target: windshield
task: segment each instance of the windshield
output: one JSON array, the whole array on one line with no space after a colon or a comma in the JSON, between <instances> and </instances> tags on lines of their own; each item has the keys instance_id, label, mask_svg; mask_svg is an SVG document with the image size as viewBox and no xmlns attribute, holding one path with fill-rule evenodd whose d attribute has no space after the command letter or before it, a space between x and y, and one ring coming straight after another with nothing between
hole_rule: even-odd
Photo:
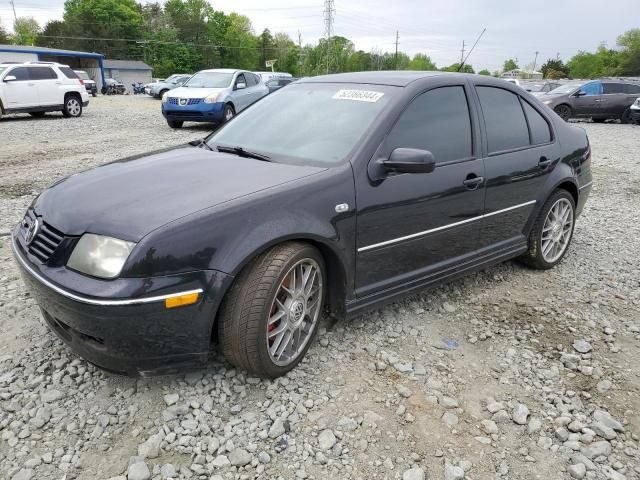
<instances>
[{"instance_id":1,"label":"windshield","mask_svg":"<svg viewBox=\"0 0 640 480\"><path fill-rule=\"evenodd\" d=\"M233 77L233 73L209 72L198 72L189 79L182 87L201 88L222 88L229 87Z\"/></svg>"},{"instance_id":2,"label":"windshield","mask_svg":"<svg viewBox=\"0 0 640 480\"><path fill-rule=\"evenodd\" d=\"M569 94L571 93L578 88L584 84L579 84L576 83L572 84L566 84L558 87L548 92L550 94Z\"/></svg>"},{"instance_id":3,"label":"windshield","mask_svg":"<svg viewBox=\"0 0 640 480\"><path fill-rule=\"evenodd\" d=\"M278 162L307 165L330 166L344 161L348 155L399 89L395 87L375 85L347 84L293 84L262 99L212 135L207 143L214 148L218 145L237 147L263 154Z\"/></svg>"},{"instance_id":4,"label":"windshield","mask_svg":"<svg viewBox=\"0 0 640 480\"><path fill-rule=\"evenodd\" d=\"M78 76L80 78L84 80L90 80L90 78L86 72L82 71L75 71L75 72Z\"/></svg>"}]
</instances>

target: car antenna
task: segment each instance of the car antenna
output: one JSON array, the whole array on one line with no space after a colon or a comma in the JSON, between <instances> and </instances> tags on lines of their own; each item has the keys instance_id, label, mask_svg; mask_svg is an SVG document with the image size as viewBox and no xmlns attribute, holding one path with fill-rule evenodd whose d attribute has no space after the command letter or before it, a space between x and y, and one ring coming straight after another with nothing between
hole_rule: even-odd
<instances>
[{"instance_id":1,"label":"car antenna","mask_svg":"<svg viewBox=\"0 0 640 480\"><path fill-rule=\"evenodd\" d=\"M457 71L458 72L460 72L463 67L464 66L467 59L470 55L478 43L480 39L486 31L485 27L478 37L470 50L464 58L461 63Z\"/></svg>"}]
</instances>

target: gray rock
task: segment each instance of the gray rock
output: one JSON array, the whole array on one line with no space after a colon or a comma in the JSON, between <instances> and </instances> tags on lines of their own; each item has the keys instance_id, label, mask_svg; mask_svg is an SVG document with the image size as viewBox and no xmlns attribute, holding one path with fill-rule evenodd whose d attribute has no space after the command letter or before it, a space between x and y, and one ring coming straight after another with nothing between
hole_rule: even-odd
<instances>
[{"instance_id":1,"label":"gray rock","mask_svg":"<svg viewBox=\"0 0 640 480\"><path fill-rule=\"evenodd\" d=\"M332 430L328 429L324 429L318 436L318 444L320 449L324 451L329 450L336 444L337 440Z\"/></svg>"},{"instance_id":2,"label":"gray rock","mask_svg":"<svg viewBox=\"0 0 640 480\"><path fill-rule=\"evenodd\" d=\"M142 462L137 462L130 465L127 472L127 480L149 480L151 477L151 473L146 463Z\"/></svg>"},{"instance_id":3,"label":"gray rock","mask_svg":"<svg viewBox=\"0 0 640 480\"><path fill-rule=\"evenodd\" d=\"M231 465L231 464L227 456L223 455L218 455L211 463L211 465L215 468L223 468L228 466Z\"/></svg>"},{"instance_id":4,"label":"gray rock","mask_svg":"<svg viewBox=\"0 0 640 480\"><path fill-rule=\"evenodd\" d=\"M596 410L593 414L593 419L610 428L618 432L624 432L625 429L621 423L613 418L608 412L601 410Z\"/></svg>"},{"instance_id":5,"label":"gray rock","mask_svg":"<svg viewBox=\"0 0 640 480\"><path fill-rule=\"evenodd\" d=\"M35 471L32 469L20 469L12 478L12 480L31 480L35 475Z\"/></svg>"},{"instance_id":6,"label":"gray rock","mask_svg":"<svg viewBox=\"0 0 640 480\"><path fill-rule=\"evenodd\" d=\"M273 423L269 429L268 434L269 437L273 439L277 438L285 433L285 427L282 418L278 417Z\"/></svg>"},{"instance_id":7,"label":"gray rock","mask_svg":"<svg viewBox=\"0 0 640 480\"><path fill-rule=\"evenodd\" d=\"M532 434L536 433L540 431L542 427L542 422L539 417L532 416L529 420L527 427L527 430L528 434Z\"/></svg>"},{"instance_id":8,"label":"gray rock","mask_svg":"<svg viewBox=\"0 0 640 480\"><path fill-rule=\"evenodd\" d=\"M160 446L163 439L163 435L159 434L152 435L147 441L143 443L138 446L138 456L144 458L151 458L149 459L157 458L160 454Z\"/></svg>"},{"instance_id":9,"label":"gray rock","mask_svg":"<svg viewBox=\"0 0 640 480\"><path fill-rule=\"evenodd\" d=\"M160 469L160 474L163 479L173 478L178 476L178 474L175 468L172 464L164 464Z\"/></svg>"},{"instance_id":10,"label":"gray rock","mask_svg":"<svg viewBox=\"0 0 640 480\"><path fill-rule=\"evenodd\" d=\"M449 465L445 465L444 476L445 480L460 480L464 479L465 473L461 467L457 466Z\"/></svg>"},{"instance_id":11,"label":"gray rock","mask_svg":"<svg viewBox=\"0 0 640 480\"><path fill-rule=\"evenodd\" d=\"M177 393L172 393L164 396L164 400L167 405L167 406L171 406L175 404L179 401L179 394Z\"/></svg>"},{"instance_id":12,"label":"gray rock","mask_svg":"<svg viewBox=\"0 0 640 480\"><path fill-rule=\"evenodd\" d=\"M582 448L580 451L583 455L589 459L593 459L602 456L609 456L612 448L610 443L607 441L600 441L592 443L591 445Z\"/></svg>"},{"instance_id":13,"label":"gray rock","mask_svg":"<svg viewBox=\"0 0 640 480\"><path fill-rule=\"evenodd\" d=\"M591 430L599 436L608 440L616 439L617 435L614 429L608 426L601 422L595 422L590 425Z\"/></svg>"},{"instance_id":14,"label":"gray rock","mask_svg":"<svg viewBox=\"0 0 640 480\"><path fill-rule=\"evenodd\" d=\"M402 480L425 480L425 473L423 469L418 467L414 467L408 470L407 470L403 473Z\"/></svg>"},{"instance_id":15,"label":"gray rock","mask_svg":"<svg viewBox=\"0 0 640 480\"><path fill-rule=\"evenodd\" d=\"M459 404L456 398L451 397L447 396L443 396L439 398L439 402L443 407L448 408L458 408Z\"/></svg>"},{"instance_id":16,"label":"gray rock","mask_svg":"<svg viewBox=\"0 0 640 480\"><path fill-rule=\"evenodd\" d=\"M354 419L350 417L343 417L337 422L337 426L342 430L345 431L351 431L356 430L359 426L358 422Z\"/></svg>"},{"instance_id":17,"label":"gray rock","mask_svg":"<svg viewBox=\"0 0 640 480\"><path fill-rule=\"evenodd\" d=\"M527 406L518 402L514 407L512 411L512 418L515 423L520 425L524 425L527 423L527 419L529 415L529 410Z\"/></svg>"},{"instance_id":18,"label":"gray rock","mask_svg":"<svg viewBox=\"0 0 640 480\"><path fill-rule=\"evenodd\" d=\"M606 392L611 389L613 385L611 381L607 379L604 379L597 383L596 388L599 392L603 393Z\"/></svg>"},{"instance_id":19,"label":"gray rock","mask_svg":"<svg viewBox=\"0 0 640 480\"><path fill-rule=\"evenodd\" d=\"M259 462L263 464L266 464L270 462L271 461L271 457L270 456L267 452L263 451L261 451L258 455L257 457Z\"/></svg>"},{"instance_id":20,"label":"gray rock","mask_svg":"<svg viewBox=\"0 0 640 480\"><path fill-rule=\"evenodd\" d=\"M47 403L51 403L57 401L65 397L64 393L59 390L55 389L50 389L41 394L41 398L42 402Z\"/></svg>"},{"instance_id":21,"label":"gray rock","mask_svg":"<svg viewBox=\"0 0 640 480\"><path fill-rule=\"evenodd\" d=\"M448 426L451 428L458 424L459 419L456 415L450 412L445 412L442 417L443 422Z\"/></svg>"},{"instance_id":22,"label":"gray rock","mask_svg":"<svg viewBox=\"0 0 640 480\"><path fill-rule=\"evenodd\" d=\"M413 393L412 390L407 387L403 385L398 385L397 388L398 393L403 397L406 398L410 397Z\"/></svg>"},{"instance_id":23,"label":"gray rock","mask_svg":"<svg viewBox=\"0 0 640 480\"><path fill-rule=\"evenodd\" d=\"M568 472L571 476L572 478L579 479L583 479L586 475L586 466L582 463L577 463L579 464L575 464L568 467Z\"/></svg>"},{"instance_id":24,"label":"gray rock","mask_svg":"<svg viewBox=\"0 0 640 480\"><path fill-rule=\"evenodd\" d=\"M363 425L365 426L369 426L374 424L377 425L383 422L384 418L378 414L372 411L368 410L364 412L363 417Z\"/></svg>"},{"instance_id":25,"label":"gray rock","mask_svg":"<svg viewBox=\"0 0 640 480\"><path fill-rule=\"evenodd\" d=\"M485 433L490 435L493 434L497 434L498 432L498 428L495 422L491 420L482 420L481 423L481 428Z\"/></svg>"},{"instance_id":26,"label":"gray rock","mask_svg":"<svg viewBox=\"0 0 640 480\"><path fill-rule=\"evenodd\" d=\"M244 466L250 463L252 459L252 455L245 450L240 448L236 448L229 454L228 458L232 466Z\"/></svg>"},{"instance_id":27,"label":"gray rock","mask_svg":"<svg viewBox=\"0 0 640 480\"><path fill-rule=\"evenodd\" d=\"M592 349L592 345L591 347L590 343L583 339L576 339L573 343L573 348L580 353L584 354L589 353Z\"/></svg>"}]
</instances>

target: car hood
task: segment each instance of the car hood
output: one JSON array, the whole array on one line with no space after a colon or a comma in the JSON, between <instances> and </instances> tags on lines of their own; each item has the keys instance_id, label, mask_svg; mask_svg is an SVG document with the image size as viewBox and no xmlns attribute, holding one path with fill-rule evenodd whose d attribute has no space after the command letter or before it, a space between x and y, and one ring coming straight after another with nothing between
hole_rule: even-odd
<instances>
[{"instance_id":1,"label":"car hood","mask_svg":"<svg viewBox=\"0 0 640 480\"><path fill-rule=\"evenodd\" d=\"M169 222L201 210L321 172L324 168L268 162L187 146L163 151L159 153L117 161L66 178L47 189L35 201L33 207L43 220L68 235L80 235L86 232L101 234L136 242L147 234Z\"/></svg>"},{"instance_id":2,"label":"car hood","mask_svg":"<svg viewBox=\"0 0 640 480\"><path fill-rule=\"evenodd\" d=\"M219 93L228 89L224 88L199 88L183 87L179 87L172 90L170 96L180 98L203 98L213 94Z\"/></svg>"}]
</instances>

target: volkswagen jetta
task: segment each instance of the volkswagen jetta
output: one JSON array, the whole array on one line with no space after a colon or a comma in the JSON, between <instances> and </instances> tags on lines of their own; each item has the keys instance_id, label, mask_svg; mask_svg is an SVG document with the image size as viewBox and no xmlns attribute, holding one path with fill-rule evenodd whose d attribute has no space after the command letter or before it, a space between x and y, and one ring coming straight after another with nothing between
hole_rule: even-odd
<instances>
[{"instance_id":1,"label":"volkswagen jetta","mask_svg":"<svg viewBox=\"0 0 640 480\"><path fill-rule=\"evenodd\" d=\"M584 130L568 124L525 91L502 80L473 75L419 72L379 72L332 75L302 80L259 101L202 141L105 165L61 180L37 197L12 235L14 253L24 278L50 328L77 353L103 369L126 374L164 373L206 362L212 345L217 344L231 364L271 378L288 372L303 358L314 337L322 314L343 317L444 280L515 257L538 269L549 269L561 261L570 245L576 219L584 206L592 184L590 147Z\"/></svg>"}]
</instances>

